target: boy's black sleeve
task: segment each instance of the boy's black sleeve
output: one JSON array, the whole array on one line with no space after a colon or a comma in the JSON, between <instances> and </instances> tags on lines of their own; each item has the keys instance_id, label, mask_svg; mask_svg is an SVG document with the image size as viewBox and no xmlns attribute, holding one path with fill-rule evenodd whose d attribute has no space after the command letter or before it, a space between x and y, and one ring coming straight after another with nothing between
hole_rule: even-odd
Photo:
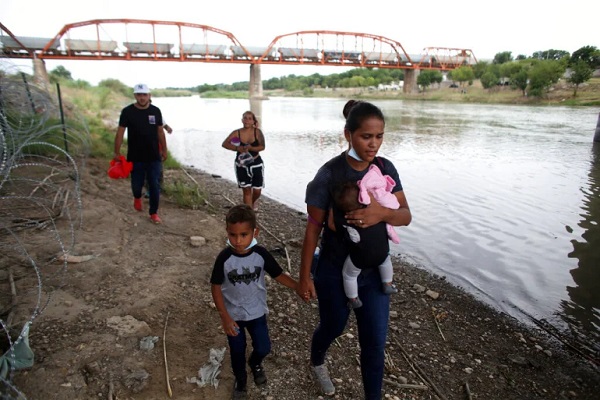
<instances>
[{"instance_id":1,"label":"boy's black sleeve","mask_svg":"<svg viewBox=\"0 0 600 400\"><path fill-rule=\"evenodd\" d=\"M283 269L281 267L272 255L264 247L260 246L255 246L255 250L263 257L265 263L264 265L264 269L272 278L276 278L283 273Z\"/></svg>"},{"instance_id":2,"label":"boy's black sleeve","mask_svg":"<svg viewBox=\"0 0 600 400\"><path fill-rule=\"evenodd\" d=\"M225 279L224 268L224 264L229 256L227 249L225 249L219 254L215 260L210 280L211 284L222 285Z\"/></svg>"}]
</instances>

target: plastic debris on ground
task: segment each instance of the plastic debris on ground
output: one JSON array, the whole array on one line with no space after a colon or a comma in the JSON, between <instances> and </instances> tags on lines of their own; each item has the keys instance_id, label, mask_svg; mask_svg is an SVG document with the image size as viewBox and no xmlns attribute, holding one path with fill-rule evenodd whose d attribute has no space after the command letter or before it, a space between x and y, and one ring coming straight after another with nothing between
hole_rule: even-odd
<instances>
[{"instance_id":1,"label":"plastic debris on ground","mask_svg":"<svg viewBox=\"0 0 600 400\"><path fill-rule=\"evenodd\" d=\"M220 349L211 348L209 355L209 362L205 364L198 370L198 377L186 378L187 383L194 383L201 387L208 385L210 385L217 389L219 380L217 378L221 371L220 370L223 359L225 354L226 348L224 347Z\"/></svg>"}]
</instances>

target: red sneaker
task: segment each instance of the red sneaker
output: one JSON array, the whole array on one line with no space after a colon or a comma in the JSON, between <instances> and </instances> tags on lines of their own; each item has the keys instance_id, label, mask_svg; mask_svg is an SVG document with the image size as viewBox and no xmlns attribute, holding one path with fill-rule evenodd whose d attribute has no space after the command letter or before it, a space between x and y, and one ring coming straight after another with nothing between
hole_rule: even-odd
<instances>
[{"instance_id":1,"label":"red sneaker","mask_svg":"<svg viewBox=\"0 0 600 400\"><path fill-rule=\"evenodd\" d=\"M162 222L162 221L158 215L159 214L151 214L150 217L151 221L156 224L161 224Z\"/></svg>"},{"instance_id":2,"label":"red sneaker","mask_svg":"<svg viewBox=\"0 0 600 400\"><path fill-rule=\"evenodd\" d=\"M134 209L138 211L142 211L143 209L142 203L142 199L140 198L134 198Z\"/></svg>"}]
</instances>

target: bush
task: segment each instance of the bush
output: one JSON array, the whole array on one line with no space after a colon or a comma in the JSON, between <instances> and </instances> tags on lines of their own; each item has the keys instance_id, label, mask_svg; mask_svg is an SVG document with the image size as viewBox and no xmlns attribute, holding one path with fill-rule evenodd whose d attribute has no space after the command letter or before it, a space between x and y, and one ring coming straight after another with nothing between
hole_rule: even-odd
<instances>
[{"instance_id":1,"label":"bush","mask_svg":"<svg viewBox=\"0 0 600 400\"><path fill-rule=\"evenodd\" d=\"M131 97L133 93L132 89L120 81L116 79L106 79L99 82L98 87L105 87L111 90L129 97Z\"/></svg>"}]
</instances>

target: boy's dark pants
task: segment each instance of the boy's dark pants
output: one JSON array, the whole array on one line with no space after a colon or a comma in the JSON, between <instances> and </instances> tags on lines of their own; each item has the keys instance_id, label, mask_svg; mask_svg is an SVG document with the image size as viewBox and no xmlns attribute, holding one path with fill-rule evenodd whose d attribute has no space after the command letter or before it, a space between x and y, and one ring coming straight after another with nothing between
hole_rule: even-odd
<instances>
[{"instance_id":1,"label":"boy's dark pants","mask_svg":"<svg viewBox=\"0 0 600 400\"><path fill-rule=\"evenodd\" d=\"M227 336L231 355L231 362L234 375L238 382L245 385L247 381L246 360L246 330L250 336L252 341L252 352L247 363L251 368L260 365L265 357L271 352L271 344L269 336L266 315L263 316L250 321L236 321L240 329L240 331L237 336Z\"/></svg>"}]
</instances>

